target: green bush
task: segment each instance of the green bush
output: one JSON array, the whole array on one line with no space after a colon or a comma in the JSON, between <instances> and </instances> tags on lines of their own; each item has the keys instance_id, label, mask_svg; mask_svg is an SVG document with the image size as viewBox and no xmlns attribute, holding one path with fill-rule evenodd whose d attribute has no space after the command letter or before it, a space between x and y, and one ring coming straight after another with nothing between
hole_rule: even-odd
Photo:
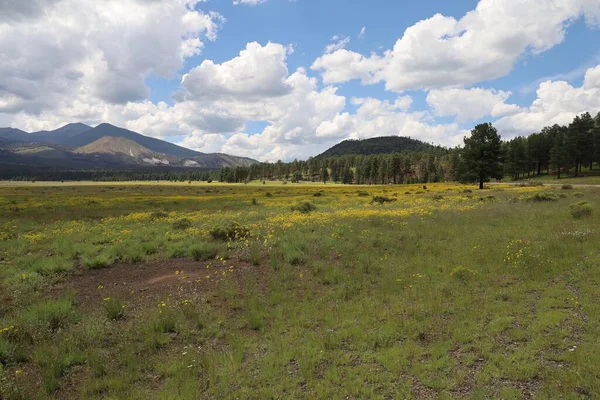
<instances>
[{"instance_id":1,"label":"green bush","mask_svg":"<svg viewBox=\"0 0 600 400\"><path fill-rule=\"evenodd\" d=\"M303 202L296 205L297 206L292 206L291 209L293 211L297 211L301 213L306 214L316 210L316 206L309 202Z\"/></svg>"},{"instance_id":2,"label":"green bush","mask_svg":"<svg viewBox=\"0 0 600 400\"><path fill-rule=\"evenodd\" d=\"M166 218L168 217L168 213L160 211L156 212L152 212L150 215L150 220L154 221Z\"/></svg>"},{"instance_id":3,"label":"green bush","mask_svg":"<svg viewBox=\"0 0 600 400\"><path fill-rule=\"evenodd\" d=\"M476 271L470 269L463 266L458 266L460 267L457 267L451 271L450 276L462 282L466 282L470 280L476 275Z\"/></svg>"},{"instance_id":4,"label":"green bush","mask_svg":"<svg viewBox=\"0 0 600 400\"><path fill-rule=\"evenodd\" d=\"M378 203L379 204L389 203L397 201L397 199L391 198L384 196L374 196L370 204Z\"/></svg>"},{"instance_id":5,"label":"green bush","mask_svg":"<svg viewBox=\"0 0 600 400\"><path fill-rule=\"evenodd\" d=\"M229 241L244 240L250 236L250 231L248 228L237 223L232 223L228 225L223 227L218 227L210 231L211 236L214 240L225 241Z\"/></svg>"},{"instance_id":6,"label":"green bush","mask_svg":"<svg viewBox=\"0 0 600 400\"><path fill-rule=\"evenodd\" d=\"M556 194L547 192L539 192L528 198L527 201L532 202L547 202L558 201L560 197Z\"/></svg>"},{"instance_id":7,"label":"green bush","mask_svg":"<svg viewBox=\"0 0 600 400\"><path fill-rule=\"evenodd\" d=\"M175 230L185 230L192 227L192 222L188 219L184 218L174 222L171 227Z\"/></svg>"},{"instance_id":8,"label":"green bush","mask_svg":"<svg viewBox=\"0 0 600 400\"><path fill-rule=\"evenodd\" d=\"M570 205L570 212L573 218L578 219L586 218L591 216L593 212L592 206L586 201L582 201L582 202L575 203Z\"/></svg>"},{"instance_id":9,"label":"green bush","mask_svg":"<svg viewBox=\"0 0 600 400\"><path fill-rule=\"evenodd\" d=\"M207 243L203 243L194 246L190 249L190 253L192 257L195 261L206 261L215 258L218 252L218 247L213 244Z\"/></svg>"}]
</instances>

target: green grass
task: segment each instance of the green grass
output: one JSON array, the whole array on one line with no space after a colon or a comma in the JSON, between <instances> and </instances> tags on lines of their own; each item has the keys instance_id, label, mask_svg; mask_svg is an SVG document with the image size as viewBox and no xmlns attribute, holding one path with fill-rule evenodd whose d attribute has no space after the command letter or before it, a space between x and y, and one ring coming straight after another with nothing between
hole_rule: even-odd
<instances>
[{"instance_id":1,"label":"green grass","mask_svg":"<svg viewBox=\"0 0 600 400\"><path fill-rule=\"evenodd\" d=\"M5 300L0 306L0 398L157 398L172 399L225 398L567 398L600 398L600 342L599 266L600 213L592 212L575 218L573 208L598 209L600 192L597 188L577 188L577 193L558 188L493 186L483 191L451 184L399 186L281 185L103 185L45 186L35 185L0 186L0 294ZM97 278L151 263L192 263L194 258L201 269L200 282L175 279L173 289L151 297L154 286L123 299L113 294L108 286L90 293L78 293L77 281L88 274ZM290 206L310 202L317 208L309 213L291 212ZM204 275L223 270L221 277L204 283ZM397 201L370 205L376 195ZM150 279L152 270L136 279ZM574 194L584 193L585 203Z\"/></svg>"}]
</instances>

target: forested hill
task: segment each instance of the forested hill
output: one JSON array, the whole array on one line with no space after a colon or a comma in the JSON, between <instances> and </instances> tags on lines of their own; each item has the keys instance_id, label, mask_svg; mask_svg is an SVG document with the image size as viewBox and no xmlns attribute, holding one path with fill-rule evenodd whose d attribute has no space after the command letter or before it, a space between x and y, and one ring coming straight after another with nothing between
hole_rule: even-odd
<instances>
[{"instance_id":1,"label":"forested hill","mask_svg":"<svg viewBox=\"0 0 600 400\"><path fill-rule=\"evenodd\" d=\"M387 154L409 151L420 151L428 149L433 146L421 141L405 137L392 136L386 137L379 137L361 140L346 140L332 147L315 158L322 158L349 155L364 155Z\"/></svg>"}]
</instances>

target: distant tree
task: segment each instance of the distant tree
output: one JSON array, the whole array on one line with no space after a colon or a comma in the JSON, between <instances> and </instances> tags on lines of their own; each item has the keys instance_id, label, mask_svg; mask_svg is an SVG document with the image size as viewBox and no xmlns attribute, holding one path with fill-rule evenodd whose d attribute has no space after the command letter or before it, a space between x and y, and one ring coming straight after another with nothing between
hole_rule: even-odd
<instances>
[{"instance_id":1,"label":"distant tree","mask_svg":"<svg viewBox=\"0 0 600 400\"><path fill-rule=\"evenodd\" d=\"M324 184L329 180L329 173L327 168L324 164L321 169L320 177Z\"/></svg>"},{"instance_id":2,"label":"distant tree","mask_svg":"<svg viewBox=\"0 0 600 400\"><path fill-rule=\"evenodd\" d=\"M471 132L471 137L464 137L464 148L462 152L463 174L463 178L468 180L475 179L479 182L479 188L483 190L484 184L491 178L502 178L502 167L500 162L501 148L501 139L496 129L489 123L484 123L476 126Z\"/></svg>"},{"instance_id":3,"label":"distant tree","mask_svg":"<svg viewBox=\"0 0 600 400\"><path fill-rule=\"evenodd\" d=\"M550 152L550 165L557 170L557 178L560 179L561 177L561 170L568 168L569 156L567 152L567 148L565 144L565 138L562 132L558 132L555 136Z\"/></svg>"}]
</instances>

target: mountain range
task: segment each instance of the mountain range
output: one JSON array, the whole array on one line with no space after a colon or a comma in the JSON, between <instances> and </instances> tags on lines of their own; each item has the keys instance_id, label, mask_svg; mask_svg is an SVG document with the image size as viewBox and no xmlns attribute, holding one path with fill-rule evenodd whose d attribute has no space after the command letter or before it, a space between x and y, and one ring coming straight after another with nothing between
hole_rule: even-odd
<instances>
[{"instance_id":1,"label":"mountain range","mask_svg":"<svg viewBox=\"0 0 600 400\"><path fill-rule=\"evenodd\" d=\"M202 153L105 123L92 127L79 123L72 123L52 131L42 131L30 133L14 128L0 128L0 163L11 164L33 165L72 169L117 168L136 166L163 166L217 169L223 167L248 166L257 162L256 160L219 153Z\"/></svg>"}]
</instances>

